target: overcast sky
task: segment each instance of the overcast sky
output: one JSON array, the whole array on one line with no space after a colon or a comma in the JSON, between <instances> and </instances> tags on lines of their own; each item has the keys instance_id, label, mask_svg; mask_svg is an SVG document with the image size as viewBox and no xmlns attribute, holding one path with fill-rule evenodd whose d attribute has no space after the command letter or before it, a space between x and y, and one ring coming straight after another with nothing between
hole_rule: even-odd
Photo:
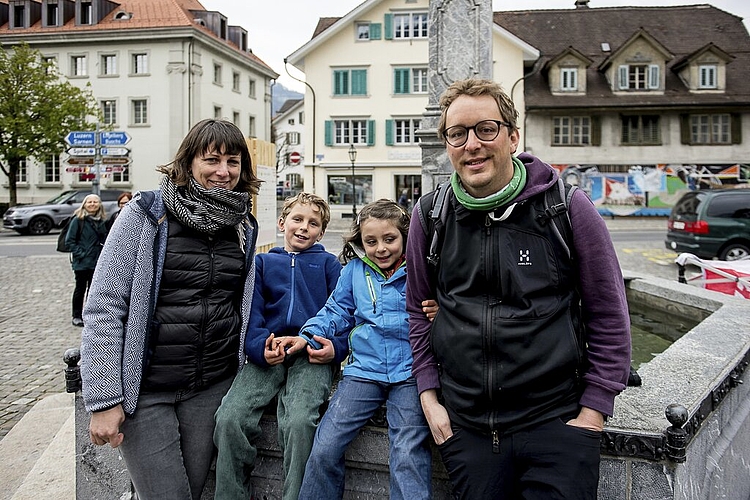
<instances>
[{"instance_id":1,"label":"overcast sky","mask_svg":"<svg viewBox=\"0 0 750 500\"><path fill-rule=\"evenodd\" d=\"M227 17L229 25L239 25L248 31L248 43L253 52L280 75L278 81L288 88L302 92L304 85L290 78L284 67L284 59L310 40L314 29L320 17L342 17L362 3L361 0L200 0L206 9L219 11ZM654 6L708 4L743 18L746 27L750 27L750 0L590 0L589 7L632 6ZM493 0L493 11L551 9L573 8L576 0ZM289 70L294 76L304 79L304 75L290 65Z\"/></svg>"}]
</instances>

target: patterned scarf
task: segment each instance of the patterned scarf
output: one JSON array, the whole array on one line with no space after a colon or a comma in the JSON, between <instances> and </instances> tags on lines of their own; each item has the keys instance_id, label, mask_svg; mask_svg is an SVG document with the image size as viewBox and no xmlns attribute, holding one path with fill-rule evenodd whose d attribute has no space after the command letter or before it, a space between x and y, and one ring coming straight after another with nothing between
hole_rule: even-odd
<instances>
[{"instance_id":1,"label":"patterned scarf","mask_svg":"<svg viewBox=\"0 0 750 500\"><path fill-rule=\"evenodd\" d=\"M493 211L503 205L508 203L517 197L526 185L526 169L522 162L515 157L512 157L514 168L514 172L510 182L498 192L489 196L482 198L475 198L469 194L461 184L457 174L454 171L450 179L452 189L458 201L469 210L489 211Z\"/></svg>"},{"instance_id":2,"label":"patterned scarf","mask_svg":"<svg viewBox=\"0 0 750 500\"><path fill-rule=\"evenodd\" d=\"M251 211L252 203L249 193L232 191L221 188L205 189L192 177L188 186L177 186L170 178L165 176L161 183L162 196L166 207L182 224L193 229L210 234L214 234L223 227L238 227Z\"/></svg>"}]
</instances>

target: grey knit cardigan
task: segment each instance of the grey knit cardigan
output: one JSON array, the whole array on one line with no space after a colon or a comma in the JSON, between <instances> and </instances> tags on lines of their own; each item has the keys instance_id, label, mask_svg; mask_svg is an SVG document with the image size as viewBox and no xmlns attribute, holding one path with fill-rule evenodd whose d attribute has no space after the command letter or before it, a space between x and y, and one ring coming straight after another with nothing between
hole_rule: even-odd
<instances>
[{"instance_id":1,"label":"grey knit cardigan","mask_svg":"<svg viewBox=\"0 0 750 500\"><path fill-rule=\"evenodd\" d=\"M124 207L110 231L97 265L84 309L81 354L82 393L87 411L97 411L110 408L122 403L125 413L131 414L136 410L143 370L149 327L159 291L167 243L168 227L165 209L160 190L136 193L132 201ZM250 215L243 223L245 247L245 283L243 293L241 317L243 328L241 332L238 353L240 370L244 364L245 357L243 349L251 306L255 277L254 257L258 222Z\"/></svg>"}]
</instances>

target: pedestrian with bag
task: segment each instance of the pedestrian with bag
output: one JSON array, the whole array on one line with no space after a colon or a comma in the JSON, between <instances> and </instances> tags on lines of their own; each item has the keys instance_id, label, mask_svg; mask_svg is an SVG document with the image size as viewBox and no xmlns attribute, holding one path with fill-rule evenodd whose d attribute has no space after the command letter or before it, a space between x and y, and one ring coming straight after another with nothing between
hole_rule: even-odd
<instances>
[{"instance_id":1,"label":"pedestrian with bag","mask_svg":"<svg viewBox=\"0 0 750 500\"><path fill-rule=\"evenodd\" d=\"M95 269L108 231L106 224L106 213L99 196L95 194L90 194L85 197L80 206L75 211L66 228L65 244L71 253L71 263L75 278L75 286L72 299L72 325L80 327L84 327L82 316L84 302L90 287Z\"/></svg>"},{"instance_id":2,"label":"pedestrian with bag","mask_svg":"<svg viewBox=\"0 0 750 500\"><path fill-rule=\"evenodd\" d=\"M245 359L243 347L251 308L255 277L254 256L258 227L252 212L252 196L257 194L261 181L254 175L245 136L232 122L206 118L193 126L180 145L172 162L157 169L164 174L159 190L138 192L124 208L106 241L92 281L90 299L85 306L81 351L82 396L87 410L91 412L90 437L93 444L119 447L139 500L199 500L215 453L213 437L215 412Z\"/></svg>"},{"instance_id":3,"label":"pedestrian with bag","mask_svg":"<svg viewBox=\"0 0 750 500\"><path fill-rule=\"evenodd\" d=\"M544 206L548 189L558 189L558 174L551 166L526 153L515 155L519 146L518 115L510 98L496 82L471 78L452 83L442 96L438 131L454 170L451 176L436 248L430 248L433 240L420 223L411 225L407 248L407 296L414 375L418 386L421 404L450 479L455 498L474 500L508 498L583 500L597 498L601 435L606 417L612 415L616 395L625 389L630 363L630 329L623 277L607 227L583 189L573 191L567 211ZM570 216L572 248L567 247L553 218ZM432 324L421 313L424 299L436 297L440 309ZM435 191L421 198L414 212L429 210Z\"/></svg>"}]
</instances>

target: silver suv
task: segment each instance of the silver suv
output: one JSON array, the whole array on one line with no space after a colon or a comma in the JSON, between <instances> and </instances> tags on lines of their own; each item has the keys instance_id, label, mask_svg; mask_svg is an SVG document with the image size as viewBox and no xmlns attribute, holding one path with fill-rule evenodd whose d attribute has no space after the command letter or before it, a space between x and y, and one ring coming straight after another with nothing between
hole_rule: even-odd
<instances>
[{"instance_id":1,"label":"silver suv","mask_svg":"<svg viewBox=\"0 0 750 500\"><path fill-rule=\"evenodd\" d=\"M3 216L3 228L11 229L23 234L41 235L49 233L51 229L60 227L63 222L73 215L74 211L80 206L86 196L91 194L91 190L70 190L62 193L50 200L42 204L32 205L20 205L9 208ZM117 197L124 191L118 190L101 190L100 195L107 217L111 216L117 209Z\"/></svg>"}]
</instances>

